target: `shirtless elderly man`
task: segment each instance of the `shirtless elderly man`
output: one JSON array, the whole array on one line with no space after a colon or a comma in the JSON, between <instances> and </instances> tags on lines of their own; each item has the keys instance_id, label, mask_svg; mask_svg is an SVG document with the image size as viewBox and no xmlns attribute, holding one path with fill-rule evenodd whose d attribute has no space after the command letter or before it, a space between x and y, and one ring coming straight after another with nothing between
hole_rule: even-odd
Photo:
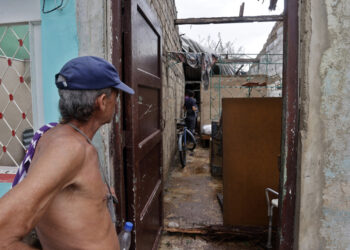
<instances>
[{"instance_id":1,"label":"shirtless elderly man","mask_svg":"<svg viewBox=\"0 0 350 250\"><path fill-rule=\"evenodd\" d=\"M61 116L61 122L43 134L36 145L35 152L28 171L19 171L14 182L21 182L12 188L0 201L0 249L34 249L20 241L35 227L43 249L56 250L82 249L87 250L112 250L119 249L118 238L107 207L107 190L99 170L99 161L97 151L90 142L96 132L102 125L111 121L115 112L116 99L119 89L133 95L134 91L121 81L117 72L113 65L103 59L95 57L79 57L67 62L56 76L56 84L59 89L60 100L59 105Z\"/></svg>"}]
</instances>

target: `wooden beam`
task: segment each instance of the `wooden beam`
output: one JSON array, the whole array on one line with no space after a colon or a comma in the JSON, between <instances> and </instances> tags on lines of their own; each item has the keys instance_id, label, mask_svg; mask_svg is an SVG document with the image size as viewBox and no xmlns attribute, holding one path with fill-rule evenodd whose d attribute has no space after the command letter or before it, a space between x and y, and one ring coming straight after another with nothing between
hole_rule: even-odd
<instances>
[{"instance_id":1,"label":"wooden beam","mask_svg":"<svg viewBox=\"0 0 350 250\"><path fill-rule=\"evenodd\" d=\"M253 58L250 59L246 58L235 58L231 59L221 59L217 62L216 63L216 64L225 63L259 63L260 61L259 59Z\"/></svg>"},{"instance_id":2,"label":"wooden beam","mask_svg":"<svg viewBox=\"0 0 350 250\"><path fill-rule=\"evenodd\" d=\"M245 2L243 2L240 7L239 17L243 17L244 13L244 10Z\"/></svg>"},{"instance_id":3,"label":"wooden beam","mask_svg":"<svg viewBox=\"0 0 350 250\"><path fill-rule=\"evenodd\" d=\"M201 81L185 81L185 84L201 84Z\"/></svg>"},{"instance_id":4,"label":"wooden beam","mask_svg":"<svg viewBox=\"0 0 350 250\"><path fill-rule=\"evenodd\" d=\"M210 24L231 23L236 23L257 22L268 22L279 21L283 21L283 15L267 15L263 16L257 16L227 17L217 17L201 18L197 18L175 19L175 22L174 20L175 25L198 24Z\"/></svg>"},{"instance_id":5,"label":"wooden beam","mask_svg":"<svg viewBox=\"0 0 350 250\"><path fill-rule=\"evenodd\" d=\"M222 239L226 235L245 237L254 238L260 238L261 236L266 234L267 228L264 226L233 226L213 225L201 227L193 228L177 228L165 227L163 231L170 233L193 234L202 235L213 238L213 237L218 236Z\"/></svg>"},{"instance_id":6,"label":"wooden beam","mask_svg":"<svg viewBox=\"0 0 350 250\"><path fill-rule=\"evenodd\" d=\"M194 234L207 234L207 229L203 228L189 228L185 229L181 228L174 228L166 227L165 226L164 231L173 233L177 233Z\"/></svg>"}]
</instances>

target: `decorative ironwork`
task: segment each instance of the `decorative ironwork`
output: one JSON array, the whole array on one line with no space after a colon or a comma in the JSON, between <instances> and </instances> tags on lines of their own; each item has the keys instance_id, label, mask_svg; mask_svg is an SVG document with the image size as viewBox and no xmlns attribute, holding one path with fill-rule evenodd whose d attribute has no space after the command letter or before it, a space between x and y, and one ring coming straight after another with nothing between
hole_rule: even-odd
<instances>
[{"instance_id":1,"label":"decorative ironwork","mask_svg":"<svg viewBox=\"0 0 350 250\"><path fill-rule=\"evenodd\" d=\"M0 149L0 166L19 166L26 149L21 138L24 131L29 129L33 129L31 88L30 65L29 36L29 25L9 25L7 26L0 26Z\"/></svg>"}]
</instances>

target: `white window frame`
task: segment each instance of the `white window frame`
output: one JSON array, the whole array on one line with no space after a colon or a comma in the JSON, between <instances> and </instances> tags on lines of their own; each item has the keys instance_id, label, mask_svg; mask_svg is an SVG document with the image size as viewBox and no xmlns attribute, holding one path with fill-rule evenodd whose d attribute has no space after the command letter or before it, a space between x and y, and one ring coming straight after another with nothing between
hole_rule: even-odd
<instances>
[{"instance_id":1,"label":"white window frame","mask_svg":"<svg viewBox=\"0 0 350 250\"><path fill-rule=\"evenodd\" d=\"M28 24L29 26L30 61L30 66L32 99L32 103L33 125L35 131L45 122L44 116L42 77L42 62L41 39L41 15L40 0L1 0L0 17L0 25L5 25Z\"/></svg>"},{"instance_id":2,"label":"white window frame","mask_svg":"<svg viewBox=\"0 0 350 250\"><path fill-rule=\"evenodd\" d=\"M5 25L28 24L29 26L30 63L31 84L32 100L32 105L33 123L34 131L44 124L43 92L42 81L42 68L41 23L41 15L40 0L0 0L2 8L0 8L0 26ZM0 174L3 173L11 174L15 173L17 168L2 166L0 166Z\"/></svg>"}]
</instances>

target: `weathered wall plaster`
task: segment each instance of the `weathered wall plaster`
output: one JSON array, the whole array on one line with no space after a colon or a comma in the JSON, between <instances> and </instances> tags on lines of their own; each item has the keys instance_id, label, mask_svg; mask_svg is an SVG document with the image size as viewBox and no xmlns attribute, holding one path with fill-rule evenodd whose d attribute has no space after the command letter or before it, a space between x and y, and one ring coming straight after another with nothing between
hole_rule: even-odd
<instances>
[{"instance_id":1,"label":"weathered wall plaster","mask_svg":"<svg viewBox=\"0 0 350 250\"><path fill-rule=\"evenodd\" d=\"M79 40L79 56L83 56L87 55L91 56L106 57L106 52L105 39L107 30L105 20L106 22L106 15L105 8L106 10L106 5L105 1L83 0L76 0L77 6L76 5L77 13L77 28Z\"/></svg>"},{"instance_id":2,"label":"weathered wall plaster","mask_svg":"<svg viewBox=\"0 0 350 250\"><path fill-rule=\"evenodd\" d=\"M299 221L298 240L297 245L299 249L350 249L350 141L349 137L350 127L350 72L349 68L350 60L350 2L346 0L309 0L301 2L301 31L300 35L301 41L300 65L301 81L301 115L300 134L301 138L300 171L299 187L300 193Z\"/></svg>"},{"instance_id":3,"label":"weathered wall plaster","mask_svg":"<svg viewBox=\"0 0 350 250\"><path fill-rule=\"evenodd\" d=\"M111 56L110 54L111 50L109 40L111 32L111 22L107 22L107 20L111 21L110 16L111 14L109 10L110 8L109 1L80 0L76 0L76 18L78 34L79 48L79 56L96 56L104 58L107 60L111 61ZM99 154L101 170L105 176L109 184L113 187L114 181L114 172L113 157L110 148L113 143L111 140L112 126L111 123L105 125L100 128L93 138L93 142Z\"/></svg>"}]
</instances>

